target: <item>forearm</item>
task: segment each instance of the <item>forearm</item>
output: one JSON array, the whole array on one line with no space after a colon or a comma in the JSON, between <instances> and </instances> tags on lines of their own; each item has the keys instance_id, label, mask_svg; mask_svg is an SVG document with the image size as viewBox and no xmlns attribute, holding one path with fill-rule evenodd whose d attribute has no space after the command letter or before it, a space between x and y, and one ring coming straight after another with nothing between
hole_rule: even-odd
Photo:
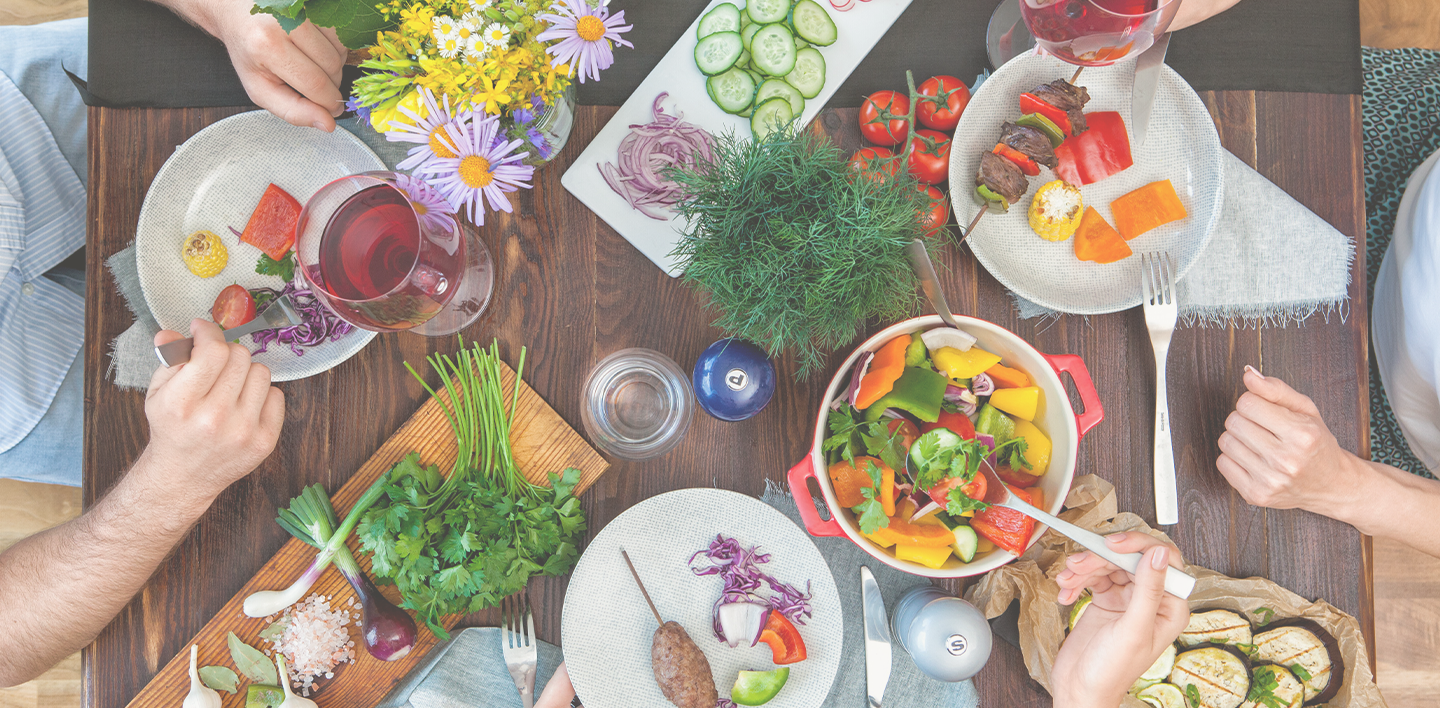
<instances>
[{"instance_id":1,"label":"forearm","mask_svg":"<svg viewBox=\"0 0 1440 708\"><path fill-rule=\"evenodd\" d=\"M81 517L21 541L0 554L0 686L10 686L29 680L91 641L121 611L208 506L213 494L175 486L178 476L144 455L107 495Z\"/></svg>"},{"instance_id":2,"label":"forearm","mask_svg":"<svg viewBox=\"0 0 1440 708\"><path fill-rule=\"evenodd\" d=\"M1351 524L1364 534L1399 541L1433 556L1440 557L1440 482L1420 477L1387 465L1363 460L1346 452L1352 475L1357 481L1347 499L1336 499L1318 512Z\"/></svg>"},{"instance_id":3,"label":"forearm","mask_svg":"<svg viewBox=\"0 0 1440 708\"><path fill-rule=\"evenodd\" d=\"M214 11L221 5L237 2L242 0L149 0L156 4L166 7L183 19L214 37L220 37L220 27ZM244 0L248 10L249 4L248 0Z\"/></svg>"}]
</instances>

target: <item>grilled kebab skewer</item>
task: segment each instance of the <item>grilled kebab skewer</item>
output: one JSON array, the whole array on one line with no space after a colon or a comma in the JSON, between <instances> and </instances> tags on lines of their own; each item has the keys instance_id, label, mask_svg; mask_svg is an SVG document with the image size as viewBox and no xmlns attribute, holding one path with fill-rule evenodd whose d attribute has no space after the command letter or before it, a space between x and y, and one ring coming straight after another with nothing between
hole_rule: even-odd
<instances>
[{"instance_id":1,"label":"grilled kebab skewer","mask_svg":"<svg viewBox=\"0 0 1440 708\"><path fill-rule=\"evenodd\" d=\"M714 708L718 699L711 668L706 657L681 625L673 621L663 621L627 553L622 549L622 555L659 625L652 639L652 668L656 682L665 698L679 708Z\"/></svg>"}]
</instances>

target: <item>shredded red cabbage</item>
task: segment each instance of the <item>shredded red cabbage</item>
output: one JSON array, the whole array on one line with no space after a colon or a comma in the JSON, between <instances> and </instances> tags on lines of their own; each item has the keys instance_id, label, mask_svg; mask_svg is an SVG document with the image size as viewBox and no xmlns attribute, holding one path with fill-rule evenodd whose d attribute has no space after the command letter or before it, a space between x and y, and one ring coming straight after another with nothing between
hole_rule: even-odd
<instances>
[{"instance_id":1,"label":"shredded red cabbage","mask_svg":"<svg viewBox=\"0 0 1440 708\"><path fill-rule=\"evenodd\" d=\"M645 125L631 124L632 132L623 139L618 148L618 167L610 163L601 164L598 168L607 184L633 207L653 219L665 221L671 218L667 208L680 200L682 195L678 184L660 176L660 172L669 167L693 167L698 160L710 161L710 135L698 127L680 120L680 115L667 115L661 108L661 101L669 94L662 92L655 100L651 110L655 121Z\"/></svg>"},{"instance_id":2,"label":"shredded red cabbage","mask_svg":"<svg viewBox=\"0 0 1440 708\"><path fill-rule=\"evenodd\" d=\"M277 341L287 345L296 356L304 356L303 348L316 346L326 341L336 341L353 330L354 326L338 317L320 302L309 289L299 289L292 280L279 291L268 288L260 288L251 291L252 295L269 295L271 302L285 295L290 295L295 308L304 322L298 325L257 331L250 336L258 347L253 354L264 353L271 344Z\"/></svg>"},{"instance_id":3,"label":"shredded red cabbage","mask_svg":"<svg viewBox=\"0 0 1440 708\"><path fill-rule=\"evenodd\" d=\"M804 592L761 571L757 566L769 562L771 555L758 553L758 545L745 549L738 540L718 535L709 547L695 552L689 561L692 570L697 576L720 575L723 583L722 593L712 609L712 624L715 635L720 641L725 642L717 611L721 605L733 602L756 602L766 604L796 624L804 624L802 617L812 617L810 582ZM762 587L767 584L773 593L768 599L762 599L756 594ZM695 559L703 555L712 565L696 568Z\"/></svg>"}]
</instances>

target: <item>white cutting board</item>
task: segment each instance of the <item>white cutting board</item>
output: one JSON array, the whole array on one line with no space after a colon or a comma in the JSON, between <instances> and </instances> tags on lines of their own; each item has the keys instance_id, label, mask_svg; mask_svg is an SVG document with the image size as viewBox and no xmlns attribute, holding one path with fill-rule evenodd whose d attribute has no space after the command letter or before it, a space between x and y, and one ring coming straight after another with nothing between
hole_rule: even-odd
<instances>
[{"instance_id":1,"label":"white cutting board","mask_svg":"<svg viewBox=\"0 0 1440 708\"><path fill-rule=\"evenodd\" d=\"M741 7L743 0L712 0L676 43L561 178L563 186L671 277L680 275L682 271L669 255L680 239L684 223L678 216L666 221L653 220L633 208L607 185L598 169L600 164L617 161L618 145L630 131L630 125L651 123L653 101L662 91L669 94L662 106L667 113L684 115L682 119L716 135L731 130L748 137L750 120L725 113L707 96L705 77L693 63L697 23L710 8L727 1ZM875 0L855 3L847 12L836 11L827 0L817 0L837 26L838 40L828 47L817 47L826 61L826 83L818 97L806 101L799 125L808 125L909 4L912 0ZM902 85L904 67L896 67L897 85Z\"/></svg>"}]
</instances>

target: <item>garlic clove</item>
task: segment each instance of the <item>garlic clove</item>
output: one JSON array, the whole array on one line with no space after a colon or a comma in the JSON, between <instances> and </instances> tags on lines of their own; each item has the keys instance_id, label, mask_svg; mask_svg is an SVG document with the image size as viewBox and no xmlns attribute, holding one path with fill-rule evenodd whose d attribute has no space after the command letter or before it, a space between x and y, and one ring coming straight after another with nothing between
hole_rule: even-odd
<instances>
[{"instance_id":1,"label":"garlic clove","mask_svg":"<svg viewBox=\"0 0 1440 708\"><path fill-rule=\"evenodd\" d=\"M289 677L284 662L283 654L276 650L276 659L280 683L286 699L277 708L318 708L318 704L307 698L295 695L291 690Z\"/></svg>"},{"instance_id":2,"label":"garlic clove","mask_svg":"<svg viewBox=\"0 0 1440 708\"><path fill-rule=\"evenodd\" d=\"M222 704L221 698L217 691L203 685L198 676L197 665L197 655L198 649L197 645L192 644L190 655L189 675L191 684L189 693L182 703L182 708L220 708Z\"/></svg>"}]
</instances>

